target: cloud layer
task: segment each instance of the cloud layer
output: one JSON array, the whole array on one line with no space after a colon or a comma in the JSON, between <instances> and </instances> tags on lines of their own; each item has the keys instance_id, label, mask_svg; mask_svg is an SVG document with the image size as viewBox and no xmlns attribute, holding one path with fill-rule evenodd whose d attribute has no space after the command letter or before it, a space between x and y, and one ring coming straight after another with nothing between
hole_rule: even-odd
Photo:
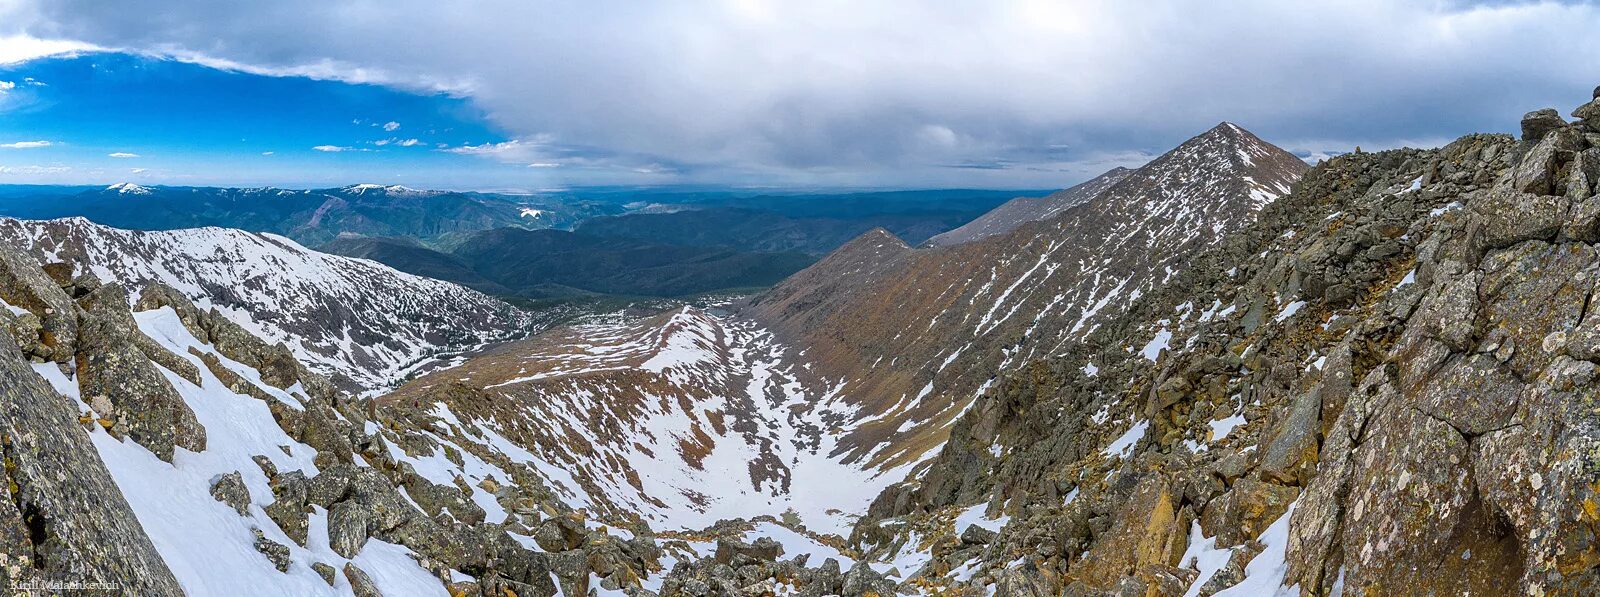
<instances>
[{"instance_id":1,"label":"cloud layer","mask_svg":"<svg viewBox=\"0 0 1600 597\"><path fill-rule=\"evenodd\" d=\"M1438 143L1474 130L1513 130L1521 112L1547 105L1570 109L1599 82L1600 10L1591 4L1424 2L1380 0L1306 4L1248 0L1230 3L990 1L925 2L761 1L644 3L603 0L580 3L486 0L465 11L452 3L412 0L333 3L311 0L266 3L57 0L0 0L0 39L58 40L0 53L0 59L49 49L109 48L171 57L246 72L370 83L470 97L514 142L456 148L548 176L666 175L688 181L912 185L1055 186L1145 158L1225 119L1304 155L1363 147Z\"/></svg>"}]
</instances>

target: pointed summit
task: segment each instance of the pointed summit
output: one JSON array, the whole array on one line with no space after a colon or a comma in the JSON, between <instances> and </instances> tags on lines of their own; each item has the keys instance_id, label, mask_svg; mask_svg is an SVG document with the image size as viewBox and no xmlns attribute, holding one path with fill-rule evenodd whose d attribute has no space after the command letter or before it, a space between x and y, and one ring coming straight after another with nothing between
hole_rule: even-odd
<instances>
[{"instance_id":1,"label":"pointed summit","mask_svg":"<svg viewBox=\"0 0 1600 597\"><path fill-rule=\"evenodd\" d=\"M1260 207L1288 191L1308 165L1231 123L1222 123L1133 171L1112 171L1083 186L1086 198L1043 219L1007 223L1007 230L972 241L938 245L936 250L907 250L883 233L869 232L753 300L748 313L786 341L805 349L819 375L845 384L847 401L872 421L843 435L838 448L877 467L912 462L945 439L941 426L921 423L948 421L1000 374L1067 349L1187 268L1192 258L1252 221Z\"/></svg>"}]
</instances>

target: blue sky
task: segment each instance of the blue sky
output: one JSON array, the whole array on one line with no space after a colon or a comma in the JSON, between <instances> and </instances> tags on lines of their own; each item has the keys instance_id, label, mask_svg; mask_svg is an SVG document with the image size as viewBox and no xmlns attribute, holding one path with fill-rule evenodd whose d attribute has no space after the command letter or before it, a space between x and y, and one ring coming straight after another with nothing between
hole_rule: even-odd
<instances>
[{"instance_id":1,"label":"blue sky","mask_svg":"<svg viewBox=\"0 0 1600 597\"><path fill-rule=\"evenodd\" d=\"M1226 119L1310 160L1360 147L1436 146L1471 132L1515 132L1521 113L1546 106L1570 113L1600 81L1600 6L1590 1L1357 0L1327 3L1238 0L1219 4L1192 0L880 0L708 0L687 2L476 0L470 10L438 0L219 2L196 0L0 0L0 182L108 182L142 175L144 183L315 186L364 181L465 189L524 189L604 184L923 188L935 187L1042 188L1068 186L1116 166L1135 166ZM410 148L375 142L414 140ZM352 150L318 153L317 145ZM397 122L394 132L370 125Z\"/></svg>"},{"instance_id":2,"label":"blue sky","mask_svg":"<svg viewBox=\"0 0 1600 597\"><path fill-rule=\"evenodd\" d=\"M483 114L466 100L443 93L415 93L374 85L231 72L167 59L116 53L90 53L71 57L40 59L0 68L0 80L11 83L0 101L0 146L0 164L38 172L29 182L100 182L124 180L203 185L336 186L358 181L435 186L524 185L531 181L522 168L449 151L507 141L507 136L488 127Z\"/></svg>"}]
</instances>

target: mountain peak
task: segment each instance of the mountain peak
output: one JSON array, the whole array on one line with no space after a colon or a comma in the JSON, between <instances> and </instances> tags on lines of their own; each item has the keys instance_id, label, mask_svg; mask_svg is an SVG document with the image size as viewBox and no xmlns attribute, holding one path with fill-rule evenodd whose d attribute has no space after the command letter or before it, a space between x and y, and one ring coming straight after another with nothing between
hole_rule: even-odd
<instances>
[{"instance_id":1,"label":"mountain peak","mask_svg":"<svg viewBox=\"0 0 1600 597\"><path fill-rule=\"evenodd\" d=\"M116 192L122 194L126 194L147 195L152 193L151 189L129 182L121 182L108 186L105 190L109 192Z\"/></svg>"}]
</instances>

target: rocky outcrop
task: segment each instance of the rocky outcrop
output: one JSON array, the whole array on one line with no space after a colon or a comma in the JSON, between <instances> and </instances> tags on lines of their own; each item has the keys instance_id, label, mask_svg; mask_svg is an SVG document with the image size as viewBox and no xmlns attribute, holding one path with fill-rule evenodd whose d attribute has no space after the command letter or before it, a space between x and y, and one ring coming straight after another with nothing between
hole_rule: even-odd
<instances>
[{"instance_id":1,"label":"rocky outcrop","mask_svg":"<svg viewBox=\"0 0 1600 597\"><path fill-rule=\"evenodd\" d=\"M9 587L21 582L106 582L133 593L175 595L182 591L150 541L82 429L74 403L56 393L29 369L23 356L9 338L0 338L0 448L4 453L5 499L0 499L0 566ZM37 301L33 307L56 309L51 315L76 312L70 302L48 297L47 291L61 292L54 285L36 286L45 277L42 271L5 247L0 247L0 268L9 271L10 280L0 280L0 288L7 288L19 280L27 281ZM53 347L71 351L75 334L52 334L58 341ZM59 318L57 331L76 328ZM9 304L17 294L7 294Z\"/></svg>"},{"instance_id":2,"label":"rocky outcrop","mask_svg":"<svg viewBox=\"0 0 1600 597\"><path fill-rule=\"evenodd\" d=\"M195 452L203 451L206 444L205 429L198 423L192 411L149 358L138 348L143 335L133 323L125 293L116 285L104 285L78 301L83 307L78 330L75 359L80 391L92 405L107 404L96 409L96 416L113 424L107 429L116 437L128 436L164 460L171 461L176 446Z\"/></svg>"},{"instance_id":3,"label":"rocky outcrop","mask_svg":"<svg viewBox=\"0 0 1600 597\"><path fill-rule=\"evenodd\" d=\"M1296 584L1304 594L1369 594L1591 594L1599 588L1600 432L1593 415L1600 396L1593 388L1600 330L1591 310L1600 263L1594 135L1600 112L1591 101L1568 122L1552 109L1527 114L1523 139L1473 134L1435 151L1401 150L1340 156L1312 169L1292 194L1265 208L1255 223L1195 260L1172 284L1142 298L1075 348L1000 380L951 428L951 438L925 470L882 494L851 540L864 550L896 540L895 524L936 515L946 507L988 502L1015 516L980 556L961 556L991 567L970 582L1017 594L1212 594L1248 580L1252 588ZM1252 560L1282 560L1285 576L1258 580ZM1216 549L1216 568L1191 568L1183 553Z\"/></svg>"}]
</instances>

